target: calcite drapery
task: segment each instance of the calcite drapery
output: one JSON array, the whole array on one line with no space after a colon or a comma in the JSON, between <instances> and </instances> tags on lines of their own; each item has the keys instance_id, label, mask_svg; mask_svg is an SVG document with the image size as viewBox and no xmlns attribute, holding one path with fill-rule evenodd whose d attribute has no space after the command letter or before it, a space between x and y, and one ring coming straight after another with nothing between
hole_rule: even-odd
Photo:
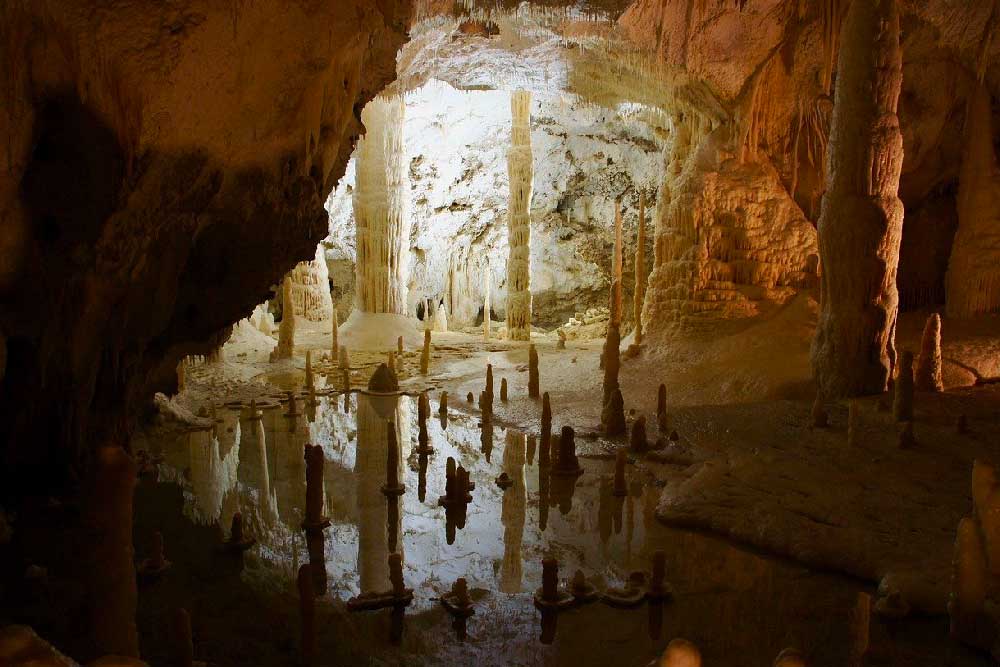
<instances>
[{"instance_id":1,"label":"calcite drapery","mask_svg":"<svg viewBox=\"0 0 1000 667\"><path fill-rule=\"evenodd\" d=\"M296 315L311 321L325 321L331 317L333 311L333 307L329 283L329 275L324 254L323 244L317 246L316 255L313 260L301 262L289 273L292 285L292 302Z\"/></svg>"},{"instance_id":2,"label":"calcite drapery","mask_svg":"<svg viewBox=\"0 0 1000 667\"><path fill-rule=\"evenodd\" d=\"M512 340L529 340L531 331L531 311L532 303L530 277L531 264L530 259L530 210L533 176L533 161L531 152L530 123L531 92L517 89L511 95L511 112L512 120L511 145L507 156L510 193L508 211L509 253L507 267L507 321L508 337Z\"/></svg>"},{"instance_id":3,"label":"calcite drapery","mask_svg":"<svg viewBox=\"0 0 1000 667\"><path fill-rule=\"evenodd\" d=\"M367 134L358 141L356 156L356 184L353 196L353 207L356 225L357 263L357 308L364 312L406 314L410 226L409 207L410 187L404 145L404 129L405 103L401 96L381 96L372 100L361 113Z\"/></svg>"},{"instance_id":4,"label":"calcite drapery","mask_svg":"<svg viewBox=\"0 0 1000 667\"><path fill-rule=\"evenodd\" d=\"M821 313L811 355L815 378L822 392L829 397L884 392L895 357L894 340L898 303L896 280L904 210L898 194L903 155L903 141L896 112L902 78L898 7L895 0L874 0L852 3L843 26L828 161L827 192L823 200L818 228L822 275Z\"/></svg>"}]
</instances>

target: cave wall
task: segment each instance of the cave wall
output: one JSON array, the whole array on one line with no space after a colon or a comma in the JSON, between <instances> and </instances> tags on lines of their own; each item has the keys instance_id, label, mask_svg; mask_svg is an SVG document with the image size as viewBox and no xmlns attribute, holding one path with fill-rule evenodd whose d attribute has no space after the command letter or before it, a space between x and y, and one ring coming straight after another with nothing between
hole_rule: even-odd
<instances>
[{"instance_id":1,"label":"cave wall","mask_svg":"<svg viewBox=\"0 0 1000 667\"><path fill-rule=\"evenodd\" d=\"M806 219L817 222L827 179L826 162L841 24L849 5L848 0L747 0L740 2L704 2L700 0L636 0L617 22L621 31L659 62L703 81L726 114L722 123L730 127L729 152L774 169L784 190L796 201ZM957 216L968 103L982 80L994 117L1000 85L1000 40L993 38L1000 20L991 3L956 3L945 0L900 1L903 61L903 81L898 113L905 147L899 193L906 211L899 275L902 308L942 307L945 300L945 276L955 240L964 238L963 227L991 227L986 210L964 226ZM1000 251L991 240L977 251L975 261L965 262L969 267L1000 263ZM987 284L991 279L977 268L976 284ZM983 234L973 230L966 234L982 241ZM991 145L988 138L976 145Z\"/></svg>"},{"instance_id":2,"label":"cave wall","mask_svg":"<svg viewBox=\"0 0 1000 667\"><path fill-rule=\"evenodd\" d=\"M0 156L0 325L6 361L0 392L0 446L7 493L66 480L66 470L85 468L96 442L125 443L131 422L155 391L174 389L176 362L185 354L204 352L215 344L217 334L267 297L268 288L299 261L311 257L327 230L324 201L341 175L360 131L359 109L394 77L396 53L406 37L411 8L407 0L311 0L226 3L190 0L148 6L142 3L55 0L45 3L4 0L0 5L0 80L0 134L6 141Z\"/></svg>"}]
</instances>

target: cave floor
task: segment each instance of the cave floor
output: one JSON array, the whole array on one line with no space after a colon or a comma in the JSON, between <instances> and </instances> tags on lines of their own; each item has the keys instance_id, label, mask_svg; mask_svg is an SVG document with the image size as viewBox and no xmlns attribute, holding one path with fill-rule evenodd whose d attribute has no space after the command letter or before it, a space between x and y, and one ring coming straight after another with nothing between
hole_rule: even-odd
<instances>
[{"instance_id":1,"label":"cave floor","mask_svg":"<svg viewBox=\"0 0 1000 667\"><path fill-rule=\"evenodd\" d=\"M949 640L947 616L940 615L955 524L967 510L971 459L989 450L985 434L997 421L995 387L976 387L918 399L918 450L900 453L894 446L894 428L872 399L862 406L865 440L857 453L845 447L846 406L830 405L831 429L808 428L809 401L799 398L710 406L671 406L669 429L679 431L680 440L661 452L629 459L629 495L612 496L613 453L625 443L598 436L599 341L574 341L558 351L550 338L538 338L542 390L552 394L554 432L565 423L574 426L584 474L573 483L549 481L530 443L523 465L509 450L508 433L538 434L540 402L528 398L526 346L499 341L484 344L475 334L436 334L430 374L418 374L419 349L402 356L400 404L410 435L401 442L406 489L393 518L391 504L381 492L386 467L359 463L356 391L344 412L340 369L322 358L329 336L319 327L303 327L294 360L266 362L267 340L238 339L228 347L226 363L193 366L187 372L188 388L136 440L135 446L163 457L158 482L144 480L137 493L135 542L141 559L154 529L162 531L173 567L165 578L139 590L143 653L157 665L167 656L166 612L178 605L191 611L197 657L218 664L290 665L298 652L298 617L294 573L310 557L300 527L305 496L304 443L321 444L325 454L325 506L332 523L324 535L328 591L318 600L319 664L644 664L659 654L671 637L684 636L700 646L707 664L766 665L787 645L805 650L814 666L843 665L859 631L854 613L860 591L876 597L875 582L886 575L917 609L934 611L891 620L872 613L869 665L987 665L990 660ZM600 588L621 586L630 572L648 569L653 551L664 550L674 601L623 610L598 602L557 614L554 632L533 605L543 557L556 556L564 579L579 569ZM415 598L404 614L346 611L346 601L359 593L388 588L386 559L392 545L403 556L405 581ZM476 485L465 523L450 540L445 511L437 505L449 455L467 468ZM659 371L641 358L625 362L621 376L627 407L652 415ZM240 572L218 549L236 510L259 541ZM285 416L284 391L302 391L305 349L313 349L319 403L293 420ZM468 580L477 612L460 628L437 601L460 575ZM422 464L416 453L416 393L428 388L431 398L430 441L436 452ZM496 395L492 433L481 428L478 409L464 397L482 391L485 363L493 363ZM385 354L351 351L352 386L362 386ZM223 427L216 439L193 414L211 406ZM957 439L949 425L959 410L968 413L974 434ZM446 422L436 416L441 389L449 391L450 413ZM247 416L250 397L262 406L261 428ZM504 492L493 481L506 470L515 484ZM509 381L510 401L498 400L503 377ZM913 582L912 570L925 567L932 575Z\"/></svg>"}]
</instances>

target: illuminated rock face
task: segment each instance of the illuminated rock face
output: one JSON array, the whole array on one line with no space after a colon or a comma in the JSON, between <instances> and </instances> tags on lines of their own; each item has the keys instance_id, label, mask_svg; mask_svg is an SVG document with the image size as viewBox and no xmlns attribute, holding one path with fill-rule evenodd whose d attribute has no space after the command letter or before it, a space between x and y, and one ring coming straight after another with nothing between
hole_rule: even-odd
<instances>
[{"instance_id":1,"label":"illuminated rock face","mask_svg":"<svg viewBox=\"0 0 1000 667\"><path fill-rule=\"evenodd\" d=\"M87 464L93 443L105 441L105 431L118 433L155 391L173 392L178 359L215 348L219 331L247 315L294 264L312 256L327 227L323 202L341 175L361 127L354 113L394 77L395 56L406 36L411 4L407 1L323 0L306 4L262 0L237 4L184 0L152 11L145 5L115 3L114 11L99 11L92 0L57 0L45 3L4 3L0 9L5 53L17 55L0 59L4 88L0 115L6 149L0 152L0 294L0 329L8 340L2 418L7 426L0 437L4 473L16 474L21 464ZM21 286L16 300L6 298L13 286Z\"/></svg>"},{"instance_id":2,"label":"illuminated rock face","mask_svg":"<svg viewBox=\"0 0 1000 667\"><path fill-rule=\"evenodd\" d=\"M903 142L896 111L902 77L898 11L894 0L883 0L873 3L852 3L842 30L837 86L830 139L828 189L823 201L819 225L821 258L823 269L820 319L812 350L813 372L822 392L830 397L884 392L895 357L894 340L898 301L896 275L903 222L903 205L897 195L903 156Z\"/></svg>"},{"instance_id":3,"label":"illuminated rock face","mask_svg":"<svg viewBox=\"0 0 1000 667\"><path fill-rule=\"evenodd\" d=\"M683 122L676 127L674 140L667 153L668 167L661 187L655 217L653 266L648 283L643 310L644 333L650 340L669 333L713 333L721 321L753 317L783 302L816 282L817 250L815 230L782 185L775 170L765 160L742 162L730 152L732 147L724 128L710 131L696 122Z\"/></svg>"},{"instance_id":4,"label":"illuminated rock face","mask_svg":"<svg viewBox=\"0 0 1000 667\"><path fill-rule=\"evenodd\" d=\"M290 274L292 286L292 296L295 314L311 321L327 321L332 317L333 307L329 286L329 275L322 247L318 245L316 255L311 261L300 262Z\"/></svg>"},{"instance_id":5,"label":"illuminated rock face","mask_svg":"<svg viewBox=\"0 0 1000 667\"><path fill-rule=\"evenodd\" d=\"M353 196L357 249L357 308L363 312L378 313L406 314L410 227L410 191L403 136L404 128L405 104L402 96L377 97L365 107L361 117L367 132L359 141L356 157L356 183Z\"/></svg>"}]
</instances>

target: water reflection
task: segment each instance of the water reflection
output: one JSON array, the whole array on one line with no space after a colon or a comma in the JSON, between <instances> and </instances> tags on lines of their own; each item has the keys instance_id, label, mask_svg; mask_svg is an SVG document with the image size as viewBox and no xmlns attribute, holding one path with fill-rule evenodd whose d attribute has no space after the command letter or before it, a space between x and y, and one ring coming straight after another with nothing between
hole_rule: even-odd
<instances>
[{"instance_id":1,"label":"water reflection","mask_svg":"<svg viewBox=\"0 0 1000 667\"><path fill-rule=\"evenodd\" d=\"M410 609L366 612L350 618L366 639L354 638L369 651L371 642L392 643L415 664L430 662L422 657L432 652L443 663L468 664L470 646L482 664L641 664L657 654L671 637L683 634L702 646L712 664L769 664L785 645L810 646L817 665L839 665L851 635L847 626L828 619L849 615L857 589L839 579L759 557L705 536L665 529L653 517L662 490L634 469L626 497L615 496L608 462L583 459L582 477L552 476L542 461L542 443L498 425L482 429L476 419L460 413L426 423L433 455L417 455L414 399L398 395L388 401L355 392L350 413L342 411L343 395L318 396L313 416L286 417L283 406L262 403L261 417L221 410L214 428L187 432L158 443L165 462L161 483L182 485L185 514L198 524L217 524L227 531L234 513L242 512L246 531L260 542L248 556L291 586L300 563L320 564L326 575L324 604L339 604L362 593L384 593L390 586L388 558L393 552L403 557L403 577L415 596ZM634 570L648 570L653 551L667 551L666 576L678 593L678 602L617 611L596 603L565 615L538 614L530 594L541 585L541 559L555 554L566 577L579 569L599 587L621 586ZM321 446L325 467L322 510L332 524L320 537L307 538L301 528L306 500L305 444ZM477 614L465 624L448 619L436 601L459 576L467 578L470 589L484 591L476 600ZM449 456L466 469L476 485L470 504L444 508L436 502L445 491L445 466ZM407 491L400 497L382 493L389 476L389 423L399 447L394 470ZM504 491L493 482L502 470L513 483ZM183 558L183 549L169 545L171 560ZM746 657L742 662L725 661L735 655Z\"/></svg>"}]
</instances>

